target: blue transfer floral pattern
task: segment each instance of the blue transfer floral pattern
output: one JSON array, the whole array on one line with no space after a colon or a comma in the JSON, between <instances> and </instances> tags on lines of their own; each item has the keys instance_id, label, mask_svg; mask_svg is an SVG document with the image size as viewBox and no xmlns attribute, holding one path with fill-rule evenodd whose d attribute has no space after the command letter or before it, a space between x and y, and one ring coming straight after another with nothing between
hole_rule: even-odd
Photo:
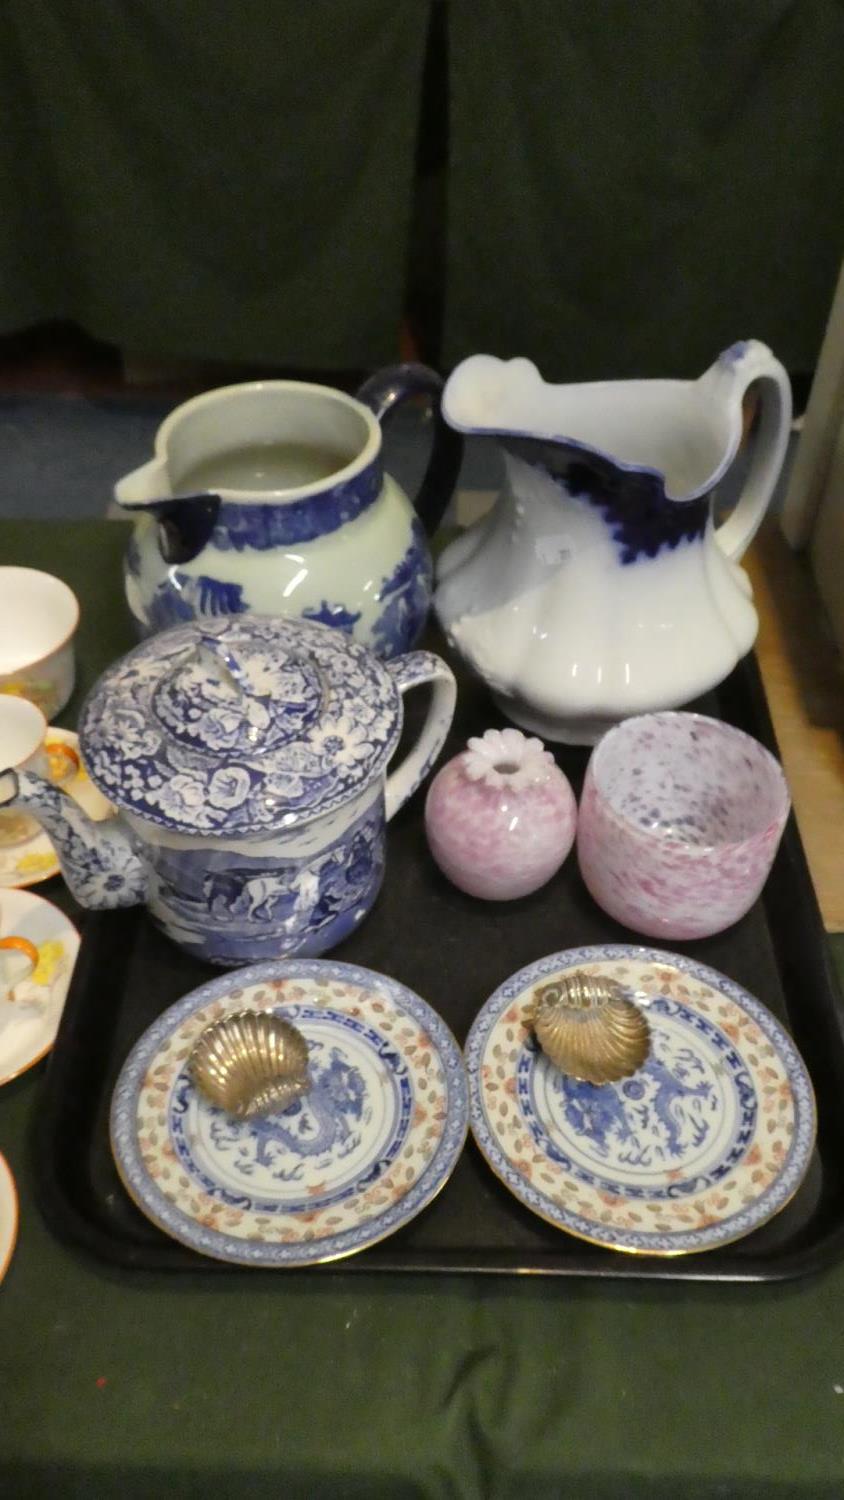
<instances>
[{"instance_id":1,"label":"blue transfer floral pattern","mask_svg":"<svg viewBox=\"0 0 844 1500\"><path fill-rule=\"evenodd\" d=\"M80 731L89 771L102 792L128 811L177 832L253 833L282 826L290 813L297 822L332 811L362 791L378 775L395 747L402 722L399 695L388 672L370 653L340 633L309 622L262 619L246 615L181 626L136 648L106 672L83 710ZM239 662L240 681L233 679L229 663ZM215 641L225 636L215 658Z\"/></svg>"},{"instance_id":2,"label":"blue transfer floral pattern","mask_svg":"<svg viewBox=\"0 0 844 1500\"><path fill-rule=\"evenodd\" d=\"M93 822L69 796L44 780L25 772L17 775L19 805L29 808L44 825L57 848L64 878L73 896L82 906L100 909L113 909L141 904L146 898L148 871L141 854L141 845L120 822Z\"/></svg>"},{"instance_id":3,"label":"blue transfer floral pattern","mask_svg":"<svg viewBox=\"0 0 844 1500\"><path fill-rule=\"evenodd\" d=\"M89 773L99 790L130 816L92 825L73 803L46 782L21 775L18 800L42 817L57 844L67 882L83 905L98 909L146 902L154 919L171 938L207 962L234 966L284 954L316 955L327 951L353 932L377 898L384 872L385 821L412 794L447 735L454 704L454 678L440 658L419 651L382 665L370 652L320 624L246 616L179 626L139 646L105 673L83 709L80 736ZM383 772L399 737L402 719L401 693L416 683L437 679L437 691L420 744L392 779ZM192 838L188 843L161 840L149 823Z\"/></svg>"}]
</instances>

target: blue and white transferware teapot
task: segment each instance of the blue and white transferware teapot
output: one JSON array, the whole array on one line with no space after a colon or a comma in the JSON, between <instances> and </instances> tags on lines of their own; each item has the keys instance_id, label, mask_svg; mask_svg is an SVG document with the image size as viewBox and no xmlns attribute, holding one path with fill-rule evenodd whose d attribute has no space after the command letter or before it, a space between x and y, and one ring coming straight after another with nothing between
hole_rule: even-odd
<instances>
[{"instance_id":1,"label":"blue and white transferware teapot","mask_svg":"<svg viewBox=\"0 0 844 1500\"><path fill-rule=\"evenodd\" d=\"M93 782L120 810L116 819L93 823L71 797L29 772L0 771L0 807L21 806L37 816L53 838L70 891L84 907L111 908L145 903L155 921L172 939L203 960L228 966L288 955L316 956L335 946L356 928L376 900L385 867L385 825L427 775L448 733L455 702L454 676L438 656L416 651L384 664L366 649L323 624L247 615L178 626L145 642L106 670L84 705L79 724L81 754ZM423 682L434 686L427 718L414 746L397 769L385 774L401 733L403 692Z\"/></svg>"},{"instance_id":2,"label":"blue and white transferware teapot","mask_svg":"<svg viewBox=\"0 0 844 1500\"><path fill-rule=\"evenodd\" d=\"M338 627L386 660L409 650L420 634L430 606L433 570L424 531L433 532L448 502L459 469L462 441L438 416L442 379L425 366L409 364L386 370L368 380L356 398L317 384L265 379L209 391L176 408L157 431L154 458L117 483L117 503L139 516L125 566L127 599L142 635L185 620L245 612L298 616ZM381 463L381 419L408 397L425 397L434 408L433 443L429 465L414 507Z\"/></svg>"},{"instance_id":3,"label":"blue and white transferware teapot","mask_svg":"<svg viewBox=\"0 0 844 1500\"><path fill-rule=\"evenodd\" d=\"M505 482L493 511L447 547L439 559L434 607L453 647L488 684L504 714L544 739L590 744L621 717L682 706L719 683L753 645L758 625L748 577L738 564L768 505L785 456L791 417L790 385L784 368L763 344L753 341L733 345L699 380L637 380L564 386L546 384L529 360L473 356L456 368L442 398L444 418L462 432L496 436L504 452ZM759 429L741 496L730 518L717 528L712 517L713 494L732 463L743 436L743 394L757 381L760 401Z\"/></svg>"}]
</instances>

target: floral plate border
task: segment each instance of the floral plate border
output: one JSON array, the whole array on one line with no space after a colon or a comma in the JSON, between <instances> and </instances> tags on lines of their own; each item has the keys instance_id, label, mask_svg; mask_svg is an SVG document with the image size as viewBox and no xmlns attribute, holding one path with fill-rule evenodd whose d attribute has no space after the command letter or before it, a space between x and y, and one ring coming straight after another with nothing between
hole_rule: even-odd
<instances>
[{"instance_id":1,"label":"floral plate border","mask_svg":"<svg viewBox=\"0 0 844 1500\"><path fill-rule=\"evenodd\" d=\"M716 970L680 955L636 945L602 945L562 951L542 958L514 973L487 999L471 1027L464 1050L469 1081L471 1130L479 1149L494 1173L524 1205L542 1218L578 1238L626 1253L672 1256L718 1248L748 1234L775 1216L794 1197L808 1170L816 1138L816 1105L811 1079L796 1046L772 1013L739 985ZM486 1044L494 1027L507 1009L543 977L588 963L636 961L674 970L726 997L749 1016L775 1049L791 1087L795 1118L791 1149L777 1176L749 1208L694 1230L664 1234L604 1226L562 1205L527 1181L504 1152L484 1106L482 1068Z\"/></svg>"},{"instance_id":2,"label":"floral plate border","mask_svg":"<svg viewBox=\"0 0 844 1500\"><path fill-rule=\"evenodd\" d=\"M459 1158L468 1133L469 1099L463 1053L445 1022L427 1002L398 981L360 966L323 960L275 960L234 971L195 989L163 1013L146 1031L129 1054L114 1088L110 1117L111 1146L117 1170L129 1195L146 1216L167 1234L200 1253L235 1264L262 1267L304 1267L339 1259L360 1251L396 1232L422 1211L445 1186ZM252 985L298 978L329 981L361 987L395 1004L423 1028L440 1060L446 1089L446 1121L434 1153L416 1182L404 1196L356 1227L295 1243L252 1241L206 1227L174 1205L158 1187L145 1166L138 1139L137 1104L150 1065L164 1041L197 1011Z\"/></svg>"}]
</instances>

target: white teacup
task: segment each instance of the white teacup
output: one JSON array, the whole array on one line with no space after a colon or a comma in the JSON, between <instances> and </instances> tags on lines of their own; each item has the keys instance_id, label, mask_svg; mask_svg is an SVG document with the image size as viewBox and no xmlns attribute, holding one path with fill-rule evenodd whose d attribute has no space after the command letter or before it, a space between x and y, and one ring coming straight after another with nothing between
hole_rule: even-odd
<instances>
[{"instance_id":1,"label":"white teacup","mask_svg":"<svg viewBox=\"0 0 844 1500\"><path fill-rule=\"evenodd\" d=\"M75 774L79 767L79 757L70 745L52 745L48 753L45 742L48 726L42 711L24 697L0 696L0 770L30 771L60 784ZM27 841L38 833L40 826L35 818L16 809L0 812L0 847L7 847Z\"/></svg>"},{"instance_id":2,"label":"white teacup","mask_svg":"<svg viewBox=\"0 0 844 1500\"><path fill-rule=\"evenodd\" d=\"M14 566L2 566L0 570L0 695L20 697L34 703L49 720L61 711L71 696L75 681L74 636L79 618L78 601L70 588L58 578L38 570Z\"/></svg>"}]
</instances>

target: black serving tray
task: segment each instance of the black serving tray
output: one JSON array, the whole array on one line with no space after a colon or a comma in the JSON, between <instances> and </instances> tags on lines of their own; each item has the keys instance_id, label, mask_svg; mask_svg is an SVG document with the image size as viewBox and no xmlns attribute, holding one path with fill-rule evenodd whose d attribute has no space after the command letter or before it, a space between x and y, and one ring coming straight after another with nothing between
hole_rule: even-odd
<instances>
[{"instance_id":1,"label":"black serving tray","mask_svg":"<svg viewBox=\"0 0 844 1500\"><path fill-rule=\"evenodd\" d=\"M335 1276L340 1272L534 1273L557 1276L657 1278L667 1280L768 1281L814 1273L844 1251L844 1016L798 831L792 818L761 900L734 929L705 941L671 945L728 975L765 1002L792 1032L813 1077L819 1113L818 1143L806 1181L781 1215L734 1246L677 1259L624 1255L579 1241L536 1218L494 1178L471 1139L444 1191L417 1219L388 1240L337 1264L305 1270L254 1271L207 1259L171 1240L144 1218L120 1184L109 1146L108 1117L113 1085L131 1047L159 1012L214 973L178 949L156 931L143 910L87 915L73 981L35 1115L34 1152L38 1198L47 1222L60 1238L126 1270L203 1272L209 1275ZM426 851L422 794L418 794L389 827L386 883L373 913L335 956L397 977L439 1009L462 1042L481 1003L507 976L535 958L569 947L612 941L642 941L599 911L580 882L574 853L546 888L516 903L487 904L462 895L439 874ZM772 749L776 747L756 663L747 658L720 689L694 706L746 729ZM481 686L461 676L458 713L446 753L455 753L469 735L500 722ZM578 791L589 752L560 748L558 760ZM410 729L424 705L408 699Z\"/></svg>"}]
</instances>

